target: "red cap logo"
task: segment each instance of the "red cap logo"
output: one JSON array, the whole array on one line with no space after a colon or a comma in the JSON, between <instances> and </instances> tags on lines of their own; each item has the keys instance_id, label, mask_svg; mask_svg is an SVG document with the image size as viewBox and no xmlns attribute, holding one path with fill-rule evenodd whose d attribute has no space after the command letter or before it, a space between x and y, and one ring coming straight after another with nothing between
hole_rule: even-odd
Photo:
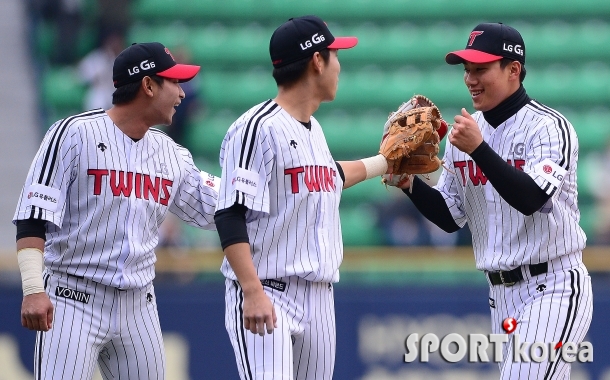
<instances>
[{"instance_id":1,"label":"red cap logo","mask_svg":"<svg viewBox=\"0 0 610 380\"><path fill-rule=\"evenodd\" d=\"M472 46L476 37L484 33L482 32L484 31L472 31L469 38L468 46Z\"/></svg>"},{"instance_id":2,"label":"red cap logo","mask_svg":"<svg viewBox=\"0 0 610 380\"><path fill-rule=\"evenodd\" d=\"M213 188L214 186L214 182L210 181L211 180L206 180L206 185Z\"/></svg>"},{"instance_id":3,"label":"red cap logo","mask_svg":"<svg viewBox=\"0 0 610 380\"><path fill-rule=\"evenodd\" d=\"M167 47L164 49L167 54L170 55L170 56L175 63L176 60L175 59Z\"/></svg>"},{"instance_id":4,"label":"red cap logo","mask_svg":"<svg viewBox=\"0 0 610 380\"><path fill-rule=\"evenodd\" d=\"M552 169L550 165L544 165L543 168L544 173L548 174L552 173Z\"/></svg>"}]
</instances>

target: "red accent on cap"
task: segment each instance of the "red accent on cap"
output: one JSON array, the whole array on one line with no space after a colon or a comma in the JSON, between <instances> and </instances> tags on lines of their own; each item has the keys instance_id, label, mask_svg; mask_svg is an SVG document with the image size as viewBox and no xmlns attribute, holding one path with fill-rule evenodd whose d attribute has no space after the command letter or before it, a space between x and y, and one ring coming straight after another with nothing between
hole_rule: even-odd
<instances>
[{"instance_id":1,"label":"red accent on cap","mask_svg":"<svg viewBox=\"0 0 610 380\"><path fill-rule=\"evenodd\" d=\"M463 50L451 52L446 55L445 59L448 64L458 64L467 61L474 63L487 63L499 60L504 57L483 52L478 50L472 49Z\"/></svg>"},{"instance_id":2,"label":"red accent on cap","mask_svg":"<svg viewBox=\"0 0 610 380\"><path fill-rule=\"evenodd\" d=\"M352 48L357 45L358 41L357 37L336 37L334 41L326 48L331 49L347 49Z\"/></svg>"},{"instance_id":3,"label":"red accent on cap","mask_svg":"<svg viewBox=\"0 0 610 380\"><path fill-rule=\"evenodd\" d=\"M175 79L181 82L185 82L190 80L194 78L200 70L200 66L195 65L177 64L172 67L166 70L156 73L156 75L166 78L171 79Z\"/></svg>"}]
</instances>

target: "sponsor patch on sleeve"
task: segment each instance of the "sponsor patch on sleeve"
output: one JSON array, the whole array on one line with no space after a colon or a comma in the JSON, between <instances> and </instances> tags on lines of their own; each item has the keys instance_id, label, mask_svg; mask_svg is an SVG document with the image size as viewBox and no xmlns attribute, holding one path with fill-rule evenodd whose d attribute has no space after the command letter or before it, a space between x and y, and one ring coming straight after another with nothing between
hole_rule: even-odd
<instances>
[{"instance_id":1,"label":"sponsor patch on sleeve","mask_svg":"<svg viewBox=\"0 0 610 380\"><path fill-rule=\"evenodd\" d=\"M204 171L200 171L200 175L202 179L203 185L213 189L217 191L218 192L220 185L220 178L213 175Z\"/></svg>"},{"instance_id":2,"label":"sponsor patch on sleeve","mask_svg":"<svg viewBox=\"0 0 610 380\"><path fill-rule=\"evenodd\" d=\"M57 211L60 194L60 190L40 184L32 184L28 189L26 196L29 201L31 206L36 206L49 211L53 212Z\"/></svg>"},{"instance_id":3,"label":"sponsor patch on sleeve","mask_svg":"<svg viewBox=\"0 0 610 380\"><path fill-rule=\"evenodd\" d=\"M543 161L534 166L534 172L556 187L560 187L561 183L562 183L566 173L566 170L547 158Z\"/></svg>"},{"instance_id":4,"label":"sponsor patch on sleeve","mask_svg":"<svg viewBox=\"0 0 610 380\"><path fill-rule=\"evenodd\" d=\"M231 183L235 190L237 190L252 196L256 196L257 192L259 177L258 173L241 168L234 169L231 179Z\"/></svg>"}]
</instances>

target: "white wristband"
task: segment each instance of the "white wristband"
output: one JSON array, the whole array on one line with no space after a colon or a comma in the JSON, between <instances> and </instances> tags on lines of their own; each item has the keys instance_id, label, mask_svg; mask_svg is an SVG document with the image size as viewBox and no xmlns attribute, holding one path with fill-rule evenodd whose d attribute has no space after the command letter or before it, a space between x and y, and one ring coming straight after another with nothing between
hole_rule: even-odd
<instances>
[{"instance_id":1,"label":"white wristband","mask_svg":"<svg viewBox=\"0 0 610 380\"><path fill-rule=\"evenodd\" d=\"M43 254L39 249L33 248L25 248L18 251L17 254L18 261L22 279L22 283L23 295L26 296L31 294L44 292L44 288L42 275L43 265Z\"/></svg>"},{"instance_id":2,"label":"white wristband","mask_svg":"<svg viewBox=\"0 0 610 380\"><path fill-rule=\"evenodd\" d=\"M388 165L386 160L384 156L380 154L359 160L362 161L365 167L366 173L366 179L373 178L385 174L388 169Z\"/></svg>"}]
</instances>

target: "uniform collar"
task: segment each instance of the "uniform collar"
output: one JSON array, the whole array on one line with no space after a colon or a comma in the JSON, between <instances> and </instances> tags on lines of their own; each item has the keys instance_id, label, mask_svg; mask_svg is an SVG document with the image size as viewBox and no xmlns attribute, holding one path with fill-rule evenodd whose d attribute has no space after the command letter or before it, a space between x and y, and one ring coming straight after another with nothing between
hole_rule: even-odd
<instances>
[{"instance_id":1,"label":"uniform collar","mask_svg":"<svg viewBox=\"0 0 610 380\"><path fill-rule=\"evenodd\" d=\"M496 128L515 114L531 100L527 94L522 84L520 88L497 106L490 110L483 112L483 116L488 123L494 128Z\"/></svg>"}]
</instances>

